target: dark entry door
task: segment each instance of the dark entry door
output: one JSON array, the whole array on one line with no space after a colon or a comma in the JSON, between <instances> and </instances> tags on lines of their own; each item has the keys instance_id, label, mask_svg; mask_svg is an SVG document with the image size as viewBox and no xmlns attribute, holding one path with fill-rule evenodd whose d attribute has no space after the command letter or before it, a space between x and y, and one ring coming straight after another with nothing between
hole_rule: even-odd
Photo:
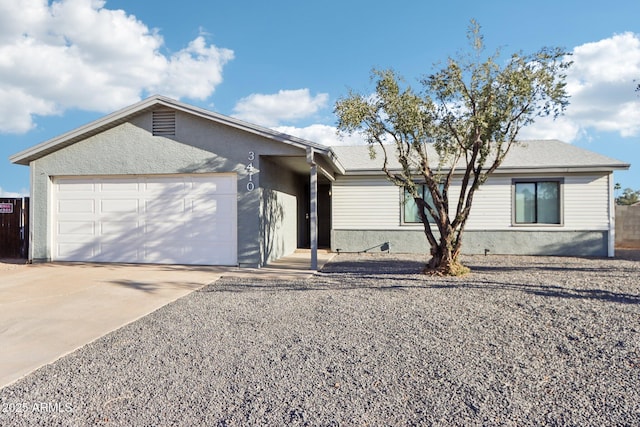
<instances>
[{"instance_id":1,"label":"dark entry door","mask_svg":"<svg viewBox=\"0 0 640 427\"><path fill-rule=\"evenodd\" d=\"M331 244L331 184L318 184L317 198L318 226L318 248L330 248ZM305 227L304 234L303 247L310 248L310 216L309 212L310 200L310 190L309 185L305 185L304 199L303 203Z\"/></svg>"},{"instance_id":2,"label":"dark entry door","mask_svg":"<svg viewBox=\"0 0 640 427\"><path fill-rule=\"evenodd\" d=\"M330 248L331 244L330 240L331 232L331 186L328 184L320 184L318 187L318 246L321 248Z\"/></svg>"}]
</instances>

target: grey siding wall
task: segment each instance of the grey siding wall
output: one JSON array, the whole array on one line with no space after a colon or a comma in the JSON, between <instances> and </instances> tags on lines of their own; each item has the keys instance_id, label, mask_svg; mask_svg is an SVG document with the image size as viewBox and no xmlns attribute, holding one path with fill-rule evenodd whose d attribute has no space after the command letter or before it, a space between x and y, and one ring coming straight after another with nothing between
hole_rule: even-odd
<instances>
[{"instance_id":1,"label":"grey siding wall","mask_svg":"<svg viewBox=\"0 0 640 427\"><path fill-rule=\"evenodd\" d=\"M260 238L261 187L260 158L267 155L304 155L304 150L194 116L179 112L176 116L176 137L156 137L151 134L152 116L150 112L141 115L132 120L38 159L31 164L32 182L32 237L31 258L35 261L49 260L51 256L50 192L51 178L57 176L71 176L169 174L182 174L224 172L238 174L238 263L242 266L260 266L262 261ZM248 190L249 175L246 167L251 161L257 172L252 176L253 190Z\"/></svg>"}]
</instances>

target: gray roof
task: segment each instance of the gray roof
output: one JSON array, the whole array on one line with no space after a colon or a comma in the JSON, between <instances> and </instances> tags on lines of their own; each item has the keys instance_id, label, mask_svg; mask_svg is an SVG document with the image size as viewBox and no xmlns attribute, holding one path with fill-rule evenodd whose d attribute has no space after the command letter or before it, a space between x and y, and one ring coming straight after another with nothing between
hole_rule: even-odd
<instances>
[{"instance_id":1,"label":"gray roof","mask_svg":"<svg viewBox=\"0 0 640 427\"><path fill-rule=\"evenodd\" d=\"M536 140L534 141L524 141L513 146L497 172L523 171L539 171L560 172L564 170L581 171L607 171L628 169L630 165L624 162L566 143L556 140ZM361 173L380 172L383 161L382 148L375 146L376 157L371 159L369 153L369 146L364 145L356 146L333 146L332 149L344 167L347 173ZM392 170L401 168L395 157L395 147L391 145L386 148L390 158L389 165ZM431 149L432 167L437 168L437 157L435 150Z\"/></svg>"},{"instance_id":2,"label":"gray roof","mask_svg":"<svg viewBox=\"0 0 640 427\"><path fill-rule=\"evenodd\" d=\"M287 144L314 151L327 159L338 172L348 174L381 173L383 155L379 146L374 146L379 155L371 160L368 145L338 146L330 147L239 120L180 102L160 95L155 95L76 129L27 149L10 157L13 163L27 165L32 161L125 122L137 115L161 107L168 107L201 117L206 119ZM629 164L556 140L528 141L514 146L497 172L522 171L528 170L535 171L591 171L595 170L608 171L630 168ZM391 169L399 169L399 165L394 155L394 147L389 145L390 163ZM437 167L437 155L432 148L433 168Z\"/></svg>"}]
</instances>

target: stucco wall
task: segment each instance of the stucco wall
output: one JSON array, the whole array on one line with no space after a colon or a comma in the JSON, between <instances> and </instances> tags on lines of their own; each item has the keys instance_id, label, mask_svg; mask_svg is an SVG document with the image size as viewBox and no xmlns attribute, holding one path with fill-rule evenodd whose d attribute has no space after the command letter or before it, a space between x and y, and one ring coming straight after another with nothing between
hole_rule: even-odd
<instances>
[{"instance_id":1,"label":"stucco wall","mask_svg":"<svg viewBox=\"0 0 640 427\"><path fill-rule=\"evenodd\" d=\"M616 220L615 227L616 234L615 238L617 247L624 248L640 248L640 206L618 206L615 207Z\"/></svg>"},{"instance_id":2,"label":"stucco wall","mask_svg":"<svg viewBox=\"0 0 640 427\"><path fill-rule=\"evenodd\" d=\"M262 256L265 263L294 252L298 246L300 215L299 205L304 199L304 187L305 177L300 176L276 163L270 158L264 156L261 160L261 184L264 189L262 200Z\"/></svg>"},{"instance_id":3,"label":"stucco wall","mask_svg":"<svg viewBox=\"0 0 640 427\"><path fill-rule=\"evenodd\" d=\"M272 190L264 189L262 201L262 220L263 226L262 243L263 261L267 263L283 256L289 255L295 251L297 247L297 231L296 208L297 202L295 196L281 192Z\"/></svg>"},{"instance_id":4,"label":"stucco wall","mask_svg":"<svg viewBox=\"0 0 640 427\"><path fill-rule=\"evenodd\" d=\"M58 176L101 175L189 174L195 173L232 172L238 175L238 264L242 266L257 266L261 264L260 225L261 189L260 158L265 155L304 155L304 150L251 133L242 131L204 119L179 112L176 116L176 136L171 138L153 136L151 132L152 116L149 111L126 123L122 124L36 160L31 164L32 182L32 235L31 258L35 261L50 260L51 232L50 216L51 177ZM253 164L252 187L248 188L249 174L246 167L249 163Z\"/></svg>"},{"instance_id":5,"label":"stucco wall","mask_svg":"<svg viewBox=\"0 0 640 427\"><path fill-rule=\"evenodd\" d=\"M607 256L608 246L607 242L608 232L604 231L485 231L472 230L465 232L462 252L466 254L484 254L486 248L492 254L598 256ZM388 251L392 253L429 253L429 248L424 232L412 230L332 230L332 250L336 252L384 252Z\"/></svg>"}]
</instances>

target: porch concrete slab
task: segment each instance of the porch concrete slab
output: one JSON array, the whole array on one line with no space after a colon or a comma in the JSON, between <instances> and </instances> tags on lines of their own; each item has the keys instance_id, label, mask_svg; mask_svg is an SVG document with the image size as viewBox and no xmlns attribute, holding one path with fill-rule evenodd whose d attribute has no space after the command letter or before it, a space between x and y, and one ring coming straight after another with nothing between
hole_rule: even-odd
<instances>
[{"instance_id":1,"label":"porch concrete slab","mask_svg":"<svg viewBox=\"0 0 640 427\"><path fill-rule=\"evenodd\" d=\"M280 258L271 262L264 267L255 269L247 268L233 270L223 274L226 276L237 276L252 277L270 279L293 280L308 278L317 272L310 269L311 261L311 251L307 249L298 249L292 254ZM326 250L318 250L317 255L317 268L319 270L337 254Z\"/></svg>"},{"instance_id":2,"label":"porch concrete slab","mask_svg":"<svg viewBox=\"0 0 640 427\"><path fill-rule=\"evenodd\" d=\"M54 361L66 354L187 294L218 279L228 268L161 265L90 264L72 264L48 263L6 268L0 272L0 387L7 385L38 368Z\"/></svg>"}]
</instances>

